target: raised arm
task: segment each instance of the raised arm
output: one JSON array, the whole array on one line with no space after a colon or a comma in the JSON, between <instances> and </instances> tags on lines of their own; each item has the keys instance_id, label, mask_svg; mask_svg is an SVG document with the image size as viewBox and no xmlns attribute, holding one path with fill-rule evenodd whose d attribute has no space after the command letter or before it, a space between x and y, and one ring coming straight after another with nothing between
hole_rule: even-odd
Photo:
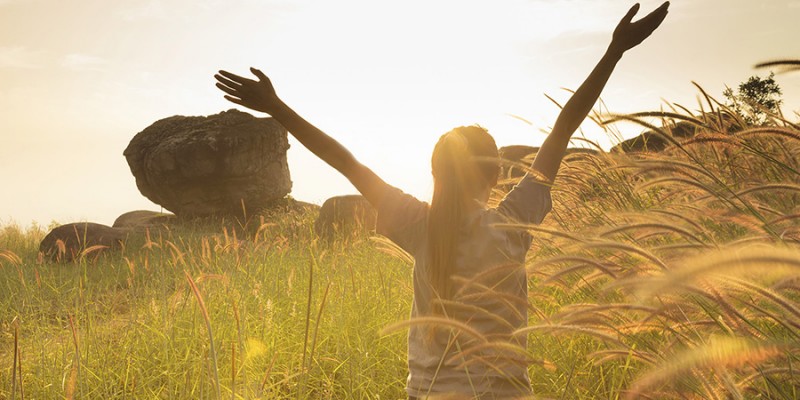
<instances>
[{"instance_id":1,"label":"raised arm","mask_svg":"<svg viewBox=\"0 0 800 400\"><path fill-rule=\"evenodd\" d=\"M269 114L284 126L296 139L313 153L345 176L374 207L378 208L388 185L371 170L357 161L347 149L334 139L302 118L278 97L270 80L258 69L251 68L251 72L257 77L257 81L239 76L226 71L220 71L215 76L218 82L216 86L226 93L225 98L230 101L254 110Z\"/></svg>"},{"instance_id":2,"label":"raised arm","mask_svg":"<svg viewBox=\"0 0 800 400\"><path fill-rule=\"evenodd\" d=\"M543 174L551 183L555 178L571 137L591 110L619 60L626 51L636 46L649 36L661 23L667 15L669 2L665 2L658 8L643 18L635 22L631 22L634 16L639 11L639 3L635 4L621 20L614 31L612 41L602 58L587 78L564 106L555 123L553 129L541 146L531 168Z\"/></svg>"}]
</instances>

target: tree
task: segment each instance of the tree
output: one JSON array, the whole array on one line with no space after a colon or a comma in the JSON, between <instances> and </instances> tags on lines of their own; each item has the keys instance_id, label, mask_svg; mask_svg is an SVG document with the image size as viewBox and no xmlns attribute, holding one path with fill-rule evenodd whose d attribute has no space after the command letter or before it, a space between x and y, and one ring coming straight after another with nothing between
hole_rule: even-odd
<instances>
[{"instance_id":1,"label":"tree","mask_svg":"<svg viewBox=\"0 0 800 400\"><path fill-rule=\"evenodd\" d=\"M766 78L762 78L758 76L752 76L745 82L741 83L735 93L731 88L726 88L723 94L728 100L728 105L731 109L739 114L748 123L754 125L764 125L768 120L769 114L779 114L782 101L780 97L782 94L781 89L774 79L774 71Z\"/></svg>"}]
</instances>

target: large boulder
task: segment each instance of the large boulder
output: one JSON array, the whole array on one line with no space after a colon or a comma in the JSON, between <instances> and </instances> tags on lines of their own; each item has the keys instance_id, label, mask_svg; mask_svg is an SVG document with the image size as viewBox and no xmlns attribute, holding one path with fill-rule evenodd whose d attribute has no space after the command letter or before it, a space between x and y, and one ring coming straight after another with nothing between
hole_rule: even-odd
<instances>
[{"instance_id":1,"label":"large boulder","mask_svg":"<svg viewBox=\"0 0 800 400\"><path fill-rule=\"evenodd\" d=\"M205 117L174 116L157 121L137 134L130 142L124 153L139 190L147 198L182 218L227 215L240 216L253 213L286 196L292 189L286 154L289 147L286 130L276 121L270 118L259 118L233 109L222 113Z\"/></svg>"},{"instance_id":2,"label":"large boulder","mask_svg":"<svg viewBox=\"0 0 800 400\"><path fill-rule=\"evenodd\" d=\"M329 239L334 237L336 233L345 234L373 231L376 226L377 213L373 206L361 195L344 195L330 198L324 202L319 211L319 215L315 223L315 233L323 238Z\"/></svg>"},{"instance_id":3,"label":"large boulder","mask_svg":"<svg viewBox=\"0 0 800 400\"><path fill-rule=\"evenodd\" d=\"M64 224L55 228L44 237L40 244L39 251L47 258L53 261L72 261L80 257L85 250L92 249L86 253L96 254L109 249L119 249L127 234L127 230L109 227L105 225L88 222Z\"/></svg>"}]
</instances>

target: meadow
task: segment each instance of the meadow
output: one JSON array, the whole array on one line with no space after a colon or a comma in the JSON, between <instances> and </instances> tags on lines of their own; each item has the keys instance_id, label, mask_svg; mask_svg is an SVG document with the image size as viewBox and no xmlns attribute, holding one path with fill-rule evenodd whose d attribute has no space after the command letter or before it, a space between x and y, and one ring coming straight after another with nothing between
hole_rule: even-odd
<instances>
[{"instance_id":1,"label":"meadow","mask_svg":"<svg viewBox=\"0 0 800 400\"><path fill-rule=\"evenodd\" d=\"M530 231L535 239L526 265L529 275L529 325L518 333L528 335L529 371L536 398L793 399L800 397L800 265L800 125L773 114L764 125L748 125L741 117L704 94L697 113L673 104L669 110L611 117L595 114L592 118L613 134L617 123L633 123L653 131L672 145L660 152L633 154L607 152L570 154L553 188L554 209L541 226L509 226ZM313 213L292 213L251 219L242 227L196 223L178 224L129 240L121 252L104 255L90 247L75 264L56 264L42 260L36 252L46 228L0 228L0 399L218 399L403 399L406 374L405 326L412 296L411 263L407 256L380 237L344 233L330 243L318 240L313 233ZM692 125L697 133L690 139L673 139L669 129L679 123Z\"/></svg>"}]
</instances>

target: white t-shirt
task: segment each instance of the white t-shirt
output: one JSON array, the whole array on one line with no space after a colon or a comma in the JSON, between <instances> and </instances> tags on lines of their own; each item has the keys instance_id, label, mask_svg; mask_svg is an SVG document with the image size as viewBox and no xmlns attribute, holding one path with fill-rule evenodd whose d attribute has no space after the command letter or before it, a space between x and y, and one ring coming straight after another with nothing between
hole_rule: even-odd
<instances>
[{"instance_id":1,"label":"white t-shirt","mask_svg":"<svg viewBox=\"0 0 800 400\"><path fill-rule=\"evenodd\" d=\"M411 325L408 338L408 372L407 391L410 396L422 398L435 394L458 394L481 399L515 398L529 396L531 392L525 357L513 350L513 345L526 350L526 336L518 337L511 334L527 324L527 279L524 266L525 256L531 245L531 235L525 230L504 228L496 225L513 223L538 224L551 209L550 188L526 175L508 194L495 209L478 208L467 216L459 228L459 238L454 275L451 279L453 298L449 303L448 317L479 333L478 339L463 329L437 324L438 328L431 330L432 325ZM377 232L390 239L413 256L415 260L413 276L414 290L411 319L429 316L434 293L429 283L427 268L427 204L393 187L385 196L378 210Z\"/></svg>"}]
</instances>

